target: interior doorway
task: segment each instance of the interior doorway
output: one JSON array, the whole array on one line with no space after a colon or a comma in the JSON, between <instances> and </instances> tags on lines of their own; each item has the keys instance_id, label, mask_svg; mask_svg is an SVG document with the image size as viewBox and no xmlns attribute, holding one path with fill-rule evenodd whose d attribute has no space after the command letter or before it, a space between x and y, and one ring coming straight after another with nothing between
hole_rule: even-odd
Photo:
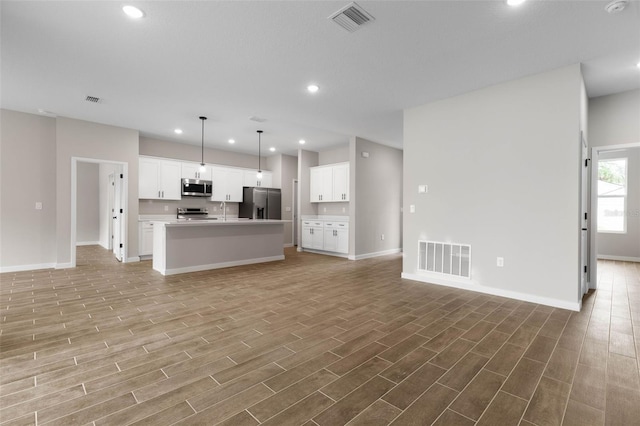
<instances>
[{"instance_id":1,"label":"interior doorway","mask_svg":"<svg viewBox=\"0 0 640 426\"><path fill-rule=\"evenodd\" d=\"M589 222L589 262L590 266L589 277L589 289L597 289L599 241L598 234L598 210L599 206L598 179L598 167L601 157L608 153L620 152L632 148L640 148L640 142L637 143L625 144L595 147L591 148L591 161L590 198L590 206L591 216ZM626 211L627 219L634 217L627 209ZM635 214L639 212L630 212Z\"/></svg>"},{"instance_id":2,"label":"interior doorway","mask_svg":"<svg viewBox=\"0 0 640 426\"><path fill-rule=\"evenodd\" d=\"M111 251L117 260L126 262L128 250L127 240L128 232L127 226L128 210L127 195L128 181L128 163L100 159L72 157L71 172L71 221L70 228L71 258L70 267L76 267L77 258L76 247L83 242L78 240L79 232L79 216L84 215L83 202L85 193L79 193L79 191L96 191L98 194L90 194L99 200L98 204L99 218L98 233L100 237L95 243ZM78 172L78 167L86 164L97 165L97 184L88 188L82 180L84 175Z\"/></svg>"}]
</instances>

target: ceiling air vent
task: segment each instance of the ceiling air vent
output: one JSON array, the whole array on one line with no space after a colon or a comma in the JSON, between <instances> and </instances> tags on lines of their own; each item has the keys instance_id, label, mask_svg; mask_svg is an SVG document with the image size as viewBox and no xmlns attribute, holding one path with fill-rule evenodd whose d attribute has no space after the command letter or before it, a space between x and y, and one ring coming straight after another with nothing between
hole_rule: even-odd
<instances>
[{"instance_id":1,"label":"ceiling air vent","mask_svg":"<svg viewBox=\"0 0 640 426\"><path fill-rule=\"evenodd\" d=\"M249 117L249 120L257 122L262 123L268 120L264 119L266 118L262 118L257 116L253 116Z\"/></svg>"},{"instance_id":2,"label":"ceiling air vent","mask_svg":"<svg viewBox=\"0 0 640 426\"><path fill-rule=\"evenodd\" d=\"M372 16L356 3L354 1L327 18L332 20L346 30L350 32L354 32L364 25L375 19Z\"/></svg>"},{"instance_id":3,"label":"ceiling air vent","mask_svg":"<svg viewBox=\"0 0 640 426\"><path fill-rule=\"evenodd\" d=\"M94 103L99 103L101 99L98 97L87 95L85 99L86 101Z\"/></svg>"}]
</instances>

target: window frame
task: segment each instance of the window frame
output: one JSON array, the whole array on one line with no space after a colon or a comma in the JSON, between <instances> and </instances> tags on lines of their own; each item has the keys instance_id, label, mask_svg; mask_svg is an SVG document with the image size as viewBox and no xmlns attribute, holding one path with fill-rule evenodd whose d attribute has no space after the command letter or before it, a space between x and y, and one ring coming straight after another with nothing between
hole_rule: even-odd
<instances>
[{"instance_id":1,"label":"window frame","mask_svg":"<svg viewBox=\"0 0 640 426\"><path fill-rule=\"evenodd\" d=\"M622 219L623 223L622 230L600 230L598 224L600 220L600 215L598 214L596 225L596 232L603 234L627 234L627 220L628 188L628 157L617 157L615 158L599 158L596 173L596 185L597 207L599 211L601 197L602 198L623 198L623 212ZM602 195L598 194L599 172L600 162L612 162L614 161L624 161L625 166L624 169L624 179L625 183L624 186L625 190L623 195Z\"/></svg>"}]
</instances>

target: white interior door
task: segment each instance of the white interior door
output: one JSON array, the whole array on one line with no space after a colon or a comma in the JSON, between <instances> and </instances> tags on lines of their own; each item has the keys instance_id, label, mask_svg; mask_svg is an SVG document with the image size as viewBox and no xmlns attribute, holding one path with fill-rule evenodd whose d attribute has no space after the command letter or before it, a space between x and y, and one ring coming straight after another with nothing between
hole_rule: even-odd
<instances>
[{"instance_id":1,"label":"white interior door","mask_svg":"<svg viewBox=\"0 0 640 426\"><path fill-rule=\"evenodd\" d=\"M586 139L581 131L581 141L582 163L581 167L582 171L581 176L581 226L580 239L581 261L581 294L585 294L589 288L589 225L588 217L589 215L589 198L590 168L591 162L588 156L588 149Z\"/></svg>"},{"instance_id":2,"label":"white interior door","mask_svg":"<svg viewBox=\"0 0 640 426\"><path fill-rule=\"evenodd\" d=\"M122 174L120 171L116 171L114 178L114 199L112 217L112 232L113 252L117 260L122 261L124 249L123 248L124 244L123 235L122 216L123 216L122 212L124 207L123 198L123 190L122 185L123 179L121 178Z\"/></svg>"},{"instance_id":3,"label":"white interior door","mask_svg":"<svg viewBox=\"0 0 640 426\"><path fill-rule=\"evenodd\" d=\"M115 197L115 180L114 175L112 172L108 177L108 211L107 215L108 219L108 239L107 244L109 250L113 250L114 228L114 218L113 220L115 209L114 203Z\"/></svg>"}]
</instances>

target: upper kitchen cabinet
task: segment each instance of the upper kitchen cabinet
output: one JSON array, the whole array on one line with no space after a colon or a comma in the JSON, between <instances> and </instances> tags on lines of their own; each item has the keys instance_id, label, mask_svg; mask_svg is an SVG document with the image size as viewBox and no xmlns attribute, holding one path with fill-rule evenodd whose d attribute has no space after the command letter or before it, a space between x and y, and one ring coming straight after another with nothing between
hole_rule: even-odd
<instances>
[{"instance_id":1,"label":"upper kitchen cabinet","mask_svg":"<svg viewBox=\"0 0 640 426\"><path fill-rule=\"evenodd\" d=\"M188 162L183 162L181 168L182 166L182 178L192 179L207 180L212 180L212 167L209 165L205 165L206 170L203 172L200 171L200 163Z\"/></svg>"},{"instance_id":2,"label":"upper kitchen cabinet","mask_svg":"<svg viewBox=\"0 0 640 426\"><path fill-rule=\"evenodd\" d=\"M139 159L139 199L154 199L177 200L181 200L181 182L182 166L181 162L140 156Z\"/></svg>"},{"instance_id":3,"label":"upper kitchen cabinet","mask_svg":"<svg viewBox=\"0 0 640 426\"><path fill-rule=\"evenodd\" d=\"M271 188L273 184L273 176L272 172L268 171L262 171L262 179L257 179L257 170L244 170L244 186L249 187L262 187Z\"/></svg>"},{"instance_id":4,"label":"upper kitchen cabinet","mask_svg":"<svg viewBox=\"0 0 640 426\"><path fill-rule=\"evenodd\" d=\"M349 163L339 163L315 167L310 168L310 202L344 202L349 201Z\"/></svg>"},{"instance_id":5,"label":"upper kitchen cabinet","mask_svg":"<svg viewBox=\"0 0 640 426\"><path fill-rule=\"evenodd\" d=\"M211 201L229 202L243 202L243 169L214 166L212 169L212 177L213 187Z\"/></svg>"}]
</instances>

